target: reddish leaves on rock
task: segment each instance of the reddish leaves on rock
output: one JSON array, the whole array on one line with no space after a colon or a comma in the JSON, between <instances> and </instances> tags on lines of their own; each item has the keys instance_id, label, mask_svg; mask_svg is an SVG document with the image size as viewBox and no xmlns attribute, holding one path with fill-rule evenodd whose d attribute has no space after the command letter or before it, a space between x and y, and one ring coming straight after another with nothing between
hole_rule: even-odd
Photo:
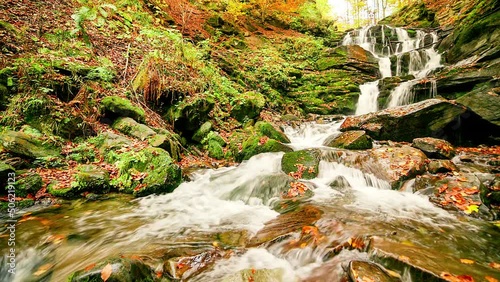
<instances>
[{"instance_id":1,"label":"reddish leaves on rock","mask_svg":"<svg viewBox=\"0 0 500 282\"><path fill-rule=\"evenodd\" d=\"M472 212L470 206L478 206L482 204L467 197L479 193L479 189L475 186L468 188L464 188L456 186L449 189L448 184L444 184L438 188L437 195L443 194L444 199L438 203L443 206L454 205L459 209L469 214Z\"/></svg>"},{"instance_id":2,"label":"reddish leaves on rock","mask_svg":"<svg viewBox=\"0 0 500 282\"><path fill-rule=\"evenodd\" d=\"M101 274L101 278L103 281L107 281L111 275L113 270L111 264L109 263L102 269Z\"/></svg>"},{"instance_id":3,"label":"reddish leaves on rock","mask_svg":"<svg viewBox=\"0 0 500 282\"><path fill-rule=\"evenodd\" d=\"M440 277L447 281L454 282L474 282L475 280L469 275L459 275L457 276L446 272L442 272L444 273L441 273Z\"/></svg>"}]
</instances>

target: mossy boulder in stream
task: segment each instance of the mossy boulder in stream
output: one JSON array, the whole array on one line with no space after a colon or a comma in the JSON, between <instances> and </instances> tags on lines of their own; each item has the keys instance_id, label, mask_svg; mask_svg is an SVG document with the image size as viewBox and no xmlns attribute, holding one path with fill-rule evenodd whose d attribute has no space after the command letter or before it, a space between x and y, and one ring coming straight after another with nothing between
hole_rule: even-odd
<instances>
[{"instance_id":1,"label":"mossy boulder in stream","mask_svg":"<svg viewBox=\"0 0 500 282\"><path fill-rule=\"evenodd\" d=\"M308 149L304 150L296 151L286 153L283 157L281 162L281 166L283 171L288 174L297 174L297 178L308 179L313 179L318 175L319 171L319 164L321 155L321 151L317 149Z\"/></svg>"},{"instance_id":2,"label":"mossy boulder in stream","mask_svg":"<svg viewBox=\"0 0 500 282\"><path fill-rule=\"evenodd\" d=\"M24 156L30 158L34 158L55 157L60 155L60 148L47 142L40 139L35 136L26 134L26 133L8 130L0 133L0 141L2 146L5 150L21 156Z\"/></svg>"},{"instance_id":3,"label":"mossy boulder in stream","mask_svg":"<svg viewBox=\"0 0 500 282\"><path fill-rule=\"evenodd\" d=\"M236 159L238 161L248 160L253 156L261 153L272 152L289 152L293 150L289 147L276 140L268 138L267 136L262 137L254 136L246 140L242 145L242 150L237 154Z\"/></svg>"},{"instance_id":4,"label":"mossy boulder in stream","mask_svg":"<svg viewBox=\"0 0 500 282\"><path fill-rule=\"evenodd\" d=\"M124 98L117 96L109 96L102 99L100 104L101 108L101 112L103 112L105 117L113 120L119 117L129 117L140 122L145 122L145 113L143 109L139 107L135 106L128 100Z\"/></svg>"},{"instance_id":5,"label":"mossy boulder in stream","mask_svg":"<svg viewBox=\"0 0 500 282\"><path fill-rule=\"evenodd\" d=\"M131 151L120 154L111 151L107 156L108 161L115 164L119 170L117 178L112 180L111 184L117 187L121 191L139 196L144 196L155 193L160 193L171 192L181 183L181 169L173 161L168 152L160 148L148 147L139 151Z\"/></svg>"},{"instance_id":6,"label":"mossy boulder in stream","mask_svg":"<svg viewBox=\"0 0 500 282\"><path fill-rule=\"evenodd\" d=\"M359 130L350 131L342 132L341 134L330 140L325 140L325 145L330 147L347 149L354 150L359 150L370 149L373 147L371 138L367 135L365 131Z\"/></svg>"},{"instance_id":7,"label":"mossy boulder in stream","mask_svg":"<svg viewBox=\"0 0 500 282\"><path fill-rule=\"evenodd\" d=\"M72 184L72 187L79 191L87 191L95 193L106 193L109 189L109 185L110 179L108 171L98 166L94 165L81 165L76 168L77 173L74 176L75 180Z\"/></svg>"},{"instance_id":8,"label":"mossy boulder in stream","mask_svg":"<svg viewBox=\"0 0 500 282\"><path fill-rule=\"evenodd\" d=\"M81 270L75 272L68 277L68 282L102 282L103 280L101 277L102 273L109 273L109 278L105 281L116 282L133 282L137 281L152 282L157 280L153 270L141 261L127 258L114 258L99 263L89 269Z\"/></svg>"},{"instance_id":9,"label":"mossy boulder in stream","mask_svg":"<svg viewBox=\"0 0 500 282\"><path fill-rule=\"evenodd\" d=\"M42 178L39 174L35 173L28 173L21 176L18 176L17 180L14 185L15 187L15 193L17 197L25 197L29 195L27 194L35 195L37 191L41 189L44 183Z\"/></svg>"},{"instance_id":10,"label":"mossy boulder in stream","mask_svg":"<svg viewBox=\"0 0 500 282\"><path fill-rule=\"evenodd\" d=\"M260 121L255 124L255 128L259 133L272 139L274 139L280 142L285 143L290 143L290 141L288 137L281 131L276 129L272 124L267 122Z\"/></svg>"},{"instance_id":11,"label":"mossy boulder in stream","mask_svg":"<svg viewBox=\"0 0 500 282\"><path fill-rule=\"evenodd\" d=\"M206 144L207 149L208 153L209 156L216 159L222 159L224 158L224 154L223 147L227 145L226 144L225 140L217 133L213 131L211 131L202 141L203 144Z\"/></svg>"}]
</instances>

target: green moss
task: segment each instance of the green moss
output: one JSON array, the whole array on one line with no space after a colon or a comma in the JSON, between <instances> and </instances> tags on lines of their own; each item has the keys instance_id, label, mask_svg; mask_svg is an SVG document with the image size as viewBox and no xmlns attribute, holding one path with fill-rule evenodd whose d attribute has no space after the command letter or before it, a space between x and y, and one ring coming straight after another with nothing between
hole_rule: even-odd
<instances>
[{"instance_id":1,"label":"green moss","mask_svg":"<svg viewBox=\"0 0 500 282\"><path fill-rule=\"evenodd\" d=\"M253 119L259 116L260 113L263 109L265 105L266 101L265 97L261 94L257 92L248 92L240 95L235 98L233 103L234 103L233 107L231 111L231 116L237 120L243 122L248 119Z\"/></svg>"},{"instance_id":2,"label":"green moss","mask_svg":"<svg viewBox=\"0 0 500 282\"><path fill-rule=\"evenodd\" d=\"M79 192L84 191L96 193L105 193L109 191L109 186L110 180L108 171L94 165L81 165L77 167L77 172L75 176L74 175L75 181L71 185L75 190Z\"/></svg>"},{"instance_id":3,"label":"green moss","mask_svg":"<svg viewBox=\"0 0 500 282\"><path fill-rule=\"evenodd\" d=\"M52 181L47 187L47 192L54 196L58 197L69 198L74 198L78 196L76 189L71 186L69 187L64 187L57 181Z\"/></svg>"},{"instance_id":4,"label":"green moss","mask_svg":"<svg viewBox=\"0 0 500 282\"><path fill-rule=\"evenodd\" d=\"M208 134L212 129L213 126L211 122L209 121L207 121L196 131L192 138L193 140L197 142L201 142Z\"/></svg>"},{"instance_id":5,"label":"green moss","mask_svg":"<svg viewBox=\"0 0 500 282\"><path fill-rule=\"evenodd\" d=\"M60 148L50 143L42 141L34 136L29 135L25 133L8 130L0 133L0 141L4 149L13 153L31 158L36 158L55 157L59 156L60 152Z\"/></svg>"},{"instance_id":6,"label":"green moss","mask_svg":"<svg viewBox=\"0 0 500 282\"><path fill-rule=\"evenodd\" d=\"M133 151L119 154L113 152L109 153L107 157L110 162L115 163L119 170L118 177L112 180L111 184L119 188L120 191L133 194L136 196L143 196L155 193L160 193L171 192L181 183L181 170L172 160L168 152L160 148L155 148L149 147L137 152ZM137 177L139 175L142 177Z\"/></svg>"},{"instance_id":7,"label":"green moss","mask_svg":"<svg viewBox=\"0 0 500 282\"><path fill-rule=\"evenodd\" d=\"M319 171L319 165L321 153L318 149L308 149L299 151L287 152L283 157L281 163L283 171L288 174L297 172L299 170L299 166L303 165L305 168L302 175L302 179L310 179L314 178L318 175Z\"/></svg>"},{"instance_id":8,"label":"green moss","mask_svg":"<svg viewBox=\"0 0 500 282\"><path fill-rule=\"evenodd\" d=\"M137 138L141 140L145 140L149 137L156 135L156 132L147 126L143 124L138 123L133 119L129 117L120 117L112 124L112 128L121 132L127 135Z\"/></svg>"},{"instance_id":9,"label":"green moss","mask_svg":"<svg viewBox=\"0 0 500 282\"><path fill-rule=\"evenodd\" d=\"M113 119L120 117L129 117L134 119L140 122L145 122L145 113L143 109L139 107L135 106L128 100L124 98L117 96L109 96L102 99L100 104L101 108L101 112L103 112L105 116L109 117Z\"/></svg>"},{"instance_id":10,"label":"green moss","mask_svg":"<svg viewBox=\"0 0 500 282\"><path fill-rule=\"evenodd\" d=\"M264 138L255 136L256 137L251 137L242 144L242 151L237 154L236 160L239 161L247 160L256 155L261 153L270 152L289 152L293 150L291 148L273 139Z\"/></svg>"},{"instance_id":11,"label":"green moss","mask_svg":"<svg viewBox=\"0 0 500 282\"><path fill-rule=\"evenodd\" d=\"M270 123L266 122L259 121L254 126L256 129L260 134L276 140L283 143L290 143L290 141L286 135L284 133L277 130Z\"/></svg>"},{"instance_id":12,"label":"green moss","mask_svg":"<svg viewBox=\"0 0 500 282\"><path fill-rule=\"evenodd\" d=\"M217 142L214 140L210 140L208 143L208 155L213 158L218 159L222 159L224 158L224 154L222 146Z\"/></svg>"},{"instance_id":13,"label":"green moss","mask_svg":"<svg viewBox=\"0 0 500 282\"><path fill-rule=\"evenodd\" d=\"M15 190L16 196L22 197L26 197L29 193L30 194L34 195L37 191L41 189L43 185L43 181L42 177L38 174L34 173L29 173L31 174L23 175L22 177L18 177L18 178L15 184L16 192Z\"/></svg>"}]
</instances>

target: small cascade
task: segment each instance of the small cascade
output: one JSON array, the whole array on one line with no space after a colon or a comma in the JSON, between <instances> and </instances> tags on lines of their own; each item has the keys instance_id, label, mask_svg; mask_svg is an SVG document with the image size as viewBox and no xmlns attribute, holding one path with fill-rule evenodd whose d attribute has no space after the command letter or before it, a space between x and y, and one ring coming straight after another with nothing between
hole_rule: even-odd
<instances>
[{"instance_id":1,"label":"small cascade","mask_svg":"<svg viewBox=\"0 0 500 282\"><path fill-rule=\"evenodd\" d=\"M386 107L388 108L415 103L416 94L412 89L419 82L441 66L441 55L433 48L438 39L438 35L434 32L429 33L421 30L412 31L411 35L407 30L401 28L397 28L381 25L383 26L370 26L357 30L349 32L345 37L343 41L343 45L358 45L370 52L379 60L379 68L382 78L394 76L405 76L410 75L415 77L409 81L403 83L394 89L390 95ZM361 94L357 106L356 115L364 114L379 110L377 101L379 92L378 89L378 83L370 82L360 86ZM437 94L434 87L431 87L428 96L433 98Z\"/></svg>"}]
</instances>

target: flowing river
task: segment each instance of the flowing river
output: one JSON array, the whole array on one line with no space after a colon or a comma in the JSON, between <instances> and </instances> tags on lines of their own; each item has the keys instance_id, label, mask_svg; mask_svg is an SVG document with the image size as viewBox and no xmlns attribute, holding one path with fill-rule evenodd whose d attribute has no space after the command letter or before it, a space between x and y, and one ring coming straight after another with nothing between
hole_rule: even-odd
<instances>
[{"instance_id":1,"label":"flowing river","mask_svg":"<svg viewBox=\"0 0 500 282\"><path fill-rule=\"evenodd\" d=\"M157 271L183 281L238 281L229 278L238 271L267 269L274 270L266 281L342 281L350 261L366 261L379 263L397 272L398 279L404 281L440 281L437 277L426 276L424 268L438 274L449 273L500 278L500 273L489 267L489 262L500 262L500 230L489 223L444 210L433 205L425 195L391 190L389 183L355 169L346 167L328 156L336 150L322 146L325 139L339 133L340 121L328 123L305 123L298 127L284 128L293 149L319 148L323 153L318 176L311 180L300 180L312 192L310 196L293 201L281 198L289 183L287 176L281 169L282 153L268 153L257 155L236 167L202 170L198 171L171 193L136 199L126 195L111 195L105 200L93 201L81 200L64 202L44 208L37 207L23 211L17 220L16 233L16 251L17 271L14 281L65 281L71 273L111 257L140 257ZM391 76L389 56L401 57L412 51L409 69L415 80L423 77L439 66L438 54L433 50L432 43L436 40L435 35L418 31L412 39L403 29L391 29L389 33L395 33L400 42L383 41L380 47L370 35L370 27L346 36L345 44L360 44L380 57L380 68L384 77ZM180 273L175 265L175 252L180 257L215 250L225 253L204 269ZM376 98L364 96L377 95L378 81L362 86L358 114L377 110ZM8 281L7 259L4 255L0 268L0 281ZM7 254L7 232L4 227L0 240L1 252ZM398 97L400 90L394 89L389 105L406 99ZM401 66L397 66L395 75L401 75ZM410 88L414 80L409 80L404 87ZM474 263L461 263L460 259L467 259ZM192 252L175 251L188 249ZM427 39L431 45L423 44Z\"/></svg>"}]
</instances>

